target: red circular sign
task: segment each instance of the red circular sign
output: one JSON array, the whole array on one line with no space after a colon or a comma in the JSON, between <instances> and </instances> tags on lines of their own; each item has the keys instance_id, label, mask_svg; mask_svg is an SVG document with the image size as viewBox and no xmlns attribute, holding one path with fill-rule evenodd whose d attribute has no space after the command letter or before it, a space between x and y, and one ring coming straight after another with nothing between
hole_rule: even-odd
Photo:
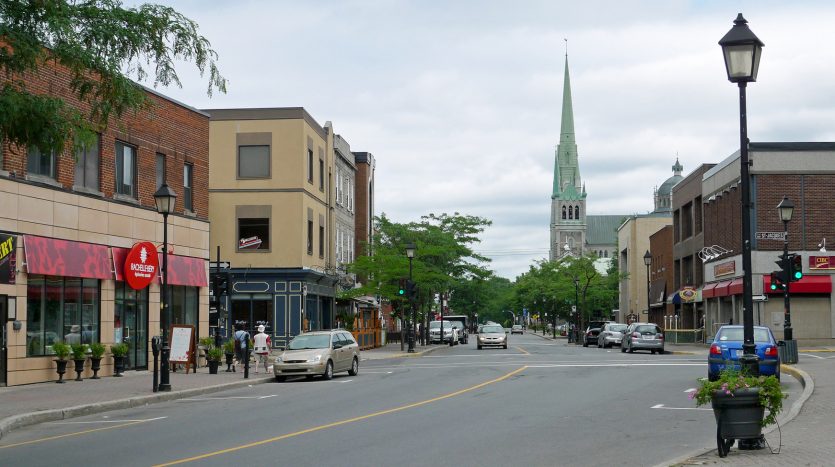
<instances>
[{"instance_id":1,"label":"red circular sign","mask_svg":"<svg viewBox=\"0 0 835 467\"><path fill-rule=\"evenodd\" d=\"M131 288L138 290L147 287L156 276L159 268L159 262L156 247L150 242L141 242L134 245L129 252L126 258L123 270L126 281Z\"/></svg>"}]
</instances>

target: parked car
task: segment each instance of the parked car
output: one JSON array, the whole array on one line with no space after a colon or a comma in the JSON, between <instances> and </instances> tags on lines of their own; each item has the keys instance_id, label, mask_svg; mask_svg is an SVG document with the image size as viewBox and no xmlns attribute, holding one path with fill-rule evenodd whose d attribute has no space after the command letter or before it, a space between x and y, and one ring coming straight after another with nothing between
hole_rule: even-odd
<instances>
[{"instance_id":1,"label":"parked car","mask_svg":"<svg viewBox=\"0 0 835 467\"><path fill-rule=\"evenodd\" d=\"M489 324L483 326L480 333L478 334L477 347L480 351L484 347L490 346L507 348L507 334L505 330L501 325L495 324Z\"/></svg>"},{"instance_id":2,"label":"parked car","mask_svg":"<svg viewBox=\"0 0 835 467\"><path fill-rule=\"evenodd\" d=\"M438 320L429 322L429 340L430 344L435 343L448 343L454 339L453 333L454 335L453 323L445 320L443 321ZM441 325L443 322L443 337L441 337Z\"/></svg>"},{"instance_id":3,"label":"parked car","mask_svg":"<svg viewBox=\"0 0 835 467\"><path fill-rule=\"evenodd\" d=\"M468 333L466 327L466 323L456 320L451 320L452 325L455 333L456 333L456 340L455 344L468 344Z\"/></svg>"},{"instance_id":4,"label":"parked car","mask_svg":"<svg viewBox=\"0 0 835 467\"><path fill-rule=\"evenodd\" d=\"M587 347L591 344L597 345L597 340L600 330L605 324L611 321L591 321L588 326L584 335L583 343L583 347Z\"/></svg>"},{"instance_id":5,"label":"parked car","mask_svg":"<svg viewBox=\"0 0 835 467\"><path fill-rule=\"evenodd\" d=\"M602 327L598 337L598 348L609 348L613 345L621 346L623 334L627 327L626 324L610 322L612 323L607 323Z\"/></svg>"},{"instance_id":6,"label":"parked car","mask_svg":"<svg viewBox=\"0 0 835 467\"><path fill-rule=\"evenodd\" d=\"M359 367L359 346L349 331L338 329L333 330L308 332L297 335L288 344L286 348L276 359L273 366L275 380L279 382L285 381L288 376L306 376L309 380L320 374L325 380L330 380L334 373L345 371L352 376L357 375Z\"/></svg>"},{"instance_id":7,"label":"parked car","mask_svg":"<svg viewBox=\"0 0 835 467\"><path fill-rule=\"evenodd\" d=\"M524 334L524 329L523 331L522 325L516 324L518 325L513 325L511 328L511 334L516 334L516 333L520 334Z\"/></svg>"},{"instance_id":8,"label":"parked car","mask_svg":"<svg viewBox=\"0 0 835 467\"><path fill-rule=\"evenodd\" d=\"M708 353L708 380L713 381L717 380L721 371L728 366L736 369L740 368L739 358L743 353L742 348L744 337L743 325L727 325L719 328ZM754 341L756 353L759 358L759 368L760 374L765 376L774 375L780 380L780 365L776 341L771 330L767 327L761 326L754 326Z\"/></svg>"},{"instance_id":9,"label":"parked car","mask_svg":"<svg viewBox=\"0 0 835 467\"><path fill-rule=\"evenodd\" d=\"M621 352L629 351L631 354L635 350L648 350L653 354L657 353L664 354L664 337L661 328L653 323L639 323L631 323L624 332L621 347Z\"/></svg>"}]
</instances>

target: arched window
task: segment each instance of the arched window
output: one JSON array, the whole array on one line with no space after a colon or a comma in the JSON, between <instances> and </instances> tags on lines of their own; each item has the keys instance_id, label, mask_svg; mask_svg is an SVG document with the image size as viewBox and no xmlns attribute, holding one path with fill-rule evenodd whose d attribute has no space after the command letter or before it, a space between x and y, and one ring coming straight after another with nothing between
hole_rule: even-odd
<instances>
[{"instance_id":1,"label":"arched window","mask_svg":"<svg viewBox=\"0 0 835 467\"><path fill-rule=\"evenodd\" d=\"M604 257L608 258L608 250L605 250L604 253Z\"/></svg>"},{"instance_id":2,"label":"arched window","mask_svg":"<svg viewBox=\"0 0 835 467\"><path fill-rule=\"evenodd\" d=\"M564 221L567 217L566 211L566 206L562 206L562 218Z\"/></svg>"},{"instance_id":3,"label":"arched window","mask_svg":"<svg viewBox=\"0 0 835 467\"><path fill-rule=\"evenodd\" d=\"M574 208L574 218L578 220L579 220L579 208L580 207L576 206Z\"/></svg>"},{"instance_id":4,"label":"arched window","mask_svg":"<svg viewBox=\"0 0 835 467\"><path fill-rule=\"evenodd\" d=\"M570 249L574 247L574 241L573 237L569 237L568 240L568 244Z\"/></svg>"},{"instance_id":5,"label":"arched window","mask_svg":"<svg viewBox=\"0 0 835 467\"><path fill-rule=\"evenodd\" d=\"M568 208L568 219L573 219L572 214L572 209L570 205Z\"/></svg>"}]
</instances>

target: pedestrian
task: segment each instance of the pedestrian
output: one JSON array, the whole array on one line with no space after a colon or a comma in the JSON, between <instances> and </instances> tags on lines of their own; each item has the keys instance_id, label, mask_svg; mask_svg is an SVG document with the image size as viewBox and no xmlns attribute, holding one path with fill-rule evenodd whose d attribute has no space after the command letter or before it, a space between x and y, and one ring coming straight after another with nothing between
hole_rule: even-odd
<instances>
[{"instance_id":1,"label":"pedestrian","mask_svg":"<svg viewBox=\"0 0 835 467\"><path fill-rule=\"evenodd\" d=\"M249 342L249 333L244 330L242 322L241 323L236 324L236 330L234 334L235 352L235 358L238 364L244 365L247 357L247 353ZM233 371L237 371L235 366L233 363Z\"/></svg>"},{"instance_id":2,"label":"pedestrian","mask_svg":"<svg viewBox=\"0 0 835 467\"><path fill-rule=\"evenodd\" d=\"M254 351L257 357L255 368L255 374L259 373L259 363L263 363L265 372L265 374L268 370L267 366L268 362L268 357L271 346L271 337L265 333L265 326L260 324L257 328L258 332L254 337Z\"/></svg>"},{"instance_id":3,"label":"pedestrian","mask_svg":"<svg viewBox=\"0 0 835 467\"><path fill-rule=\"evenodd\" d=\"M81 325L72 325L70 329L70 333L69 333L64 336L64 340L66 344L81 344L81 335L80 333L81 329Z\"/></svg>"}]
</instances>

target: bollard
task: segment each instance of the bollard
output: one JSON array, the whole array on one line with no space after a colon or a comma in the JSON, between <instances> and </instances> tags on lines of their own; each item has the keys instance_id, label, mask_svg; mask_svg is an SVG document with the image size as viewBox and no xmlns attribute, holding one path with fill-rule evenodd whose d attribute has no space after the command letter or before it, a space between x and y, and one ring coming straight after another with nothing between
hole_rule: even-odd
<instances>
[{"instance_id":1,"label":"bollard","mask_svg":"<svg viewBox=\"0 0 835 467\"><path fill-rule=\"evenodd\" d=\"M245 357L244 362L244 378L247 379L249 378L249 367L250 353L250 349L248 345L244 352Z\"/></svg>"}]
</instances>

